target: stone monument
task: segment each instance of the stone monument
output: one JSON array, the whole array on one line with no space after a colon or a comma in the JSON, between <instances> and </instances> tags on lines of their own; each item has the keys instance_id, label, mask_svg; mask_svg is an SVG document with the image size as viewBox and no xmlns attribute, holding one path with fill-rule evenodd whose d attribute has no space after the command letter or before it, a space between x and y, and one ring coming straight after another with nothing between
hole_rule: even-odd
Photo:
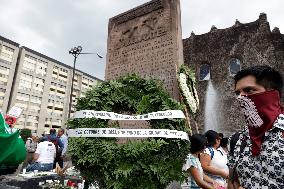
<instances>
[{"instance_id":1,"label":"stone monument","mask_svg":"<svg viewBox=\"0 0 284 189\"><path fill-rule=\"evenodd\" d=\"M121 76L128 74L135 73L144 78L155 78L163 81L165 87L173 98L177 100L180 98L177 80L177 70L179 65L183 64L183 56L180 17L180 4L179 0L154 0L114 17L109 20L108 33L108 45L107 60L105 78L107 80L115 79Z\"/></svg>"}]
</instances>

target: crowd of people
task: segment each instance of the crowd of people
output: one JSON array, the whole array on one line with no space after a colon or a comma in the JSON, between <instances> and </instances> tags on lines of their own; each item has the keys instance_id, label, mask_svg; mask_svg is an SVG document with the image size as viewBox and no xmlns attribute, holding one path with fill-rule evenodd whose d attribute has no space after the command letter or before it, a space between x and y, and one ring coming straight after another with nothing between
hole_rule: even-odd
<instances>
[{"instance_id":1,"label":"crowd of people","mask_svg":"<svg viewBox=\"0 0 284 189\"><path fill-rule=\"evenodd\" d=\"M245 119L246 123L242 130L234 134L228 138L223 136L223 134L212 130L208 130L203 134L195 134L190 136L191 148L183 168L187 175L187 179L182 184L183 189L195 188L214 189L240 189L259 188L280 189L284 188L284 109L281 103L281 97L283 89L283 79L280 73L268 66L255 66L240 70L234 77L235 85L235 93ZM41 171L48 171L53 169L58 165L63 168L68 146L68 139L63 128L60 128L57 133L55 129L50 129L50 133L45 135L40 138L33 134L26 141L26 150L27 154L23 166L28 172L36 170Z\"/></svg>"},{"instance_id":2,"label":"crowd of people","mask_svg":"<svg viewBox=\"0 0 284 189\"><path fill-rule=\"evenodd\" d=\"M190 153L187 157L186 162L182 169L188 173L188 177L186 181L182 184L182 188L206 188L210 189L217 188L225 188L227 184L226 180L229 175L229 169L227 165L228 145L228 138L225 138L222 133L218 133L212 130L208 130L204 135L200 134L195 134L190 137L191 146Z\"/></svg>"},{"instance_id":3,"label":"crowd of people","mask_svg":"<svg viewBox=\"0 0 284 189\"><path fill-rule=\"evenodd\" d=\"M61 169L64 165L64 161L66 158L66 154L68 146L68 137L64 134L66 129L60 128L56 134L56 129L50 129L49 134L44 134L40 139L33 133L26 141L26 150L27 152L26 159L23 164L22 169L26 169L27 172L36 170L41 171L49 171L56 168L57 163Z\"/></svg>"},{"instance_id":4,"label":"crowd of people","mask_svg":"<svg viewBox=\"0 0 284 189\"><path fill-rule=\"evenodd\" d=\"M182 185L183 189L195 188L214 189L221 189L225 188L232 189L280 189L284 188L284 109L281 103L281 97L283 89L283 79L280 73L268 66L256 66L247 68L240 71L234 76L236 97L240 104L241 110L247 123L242 130L234 134L228 138L224 138L223 135L212 130L207 131L204 135L200 134L195 134L190 137L191 147L190 152L183 167L186 172L188 177Z\"/></svg>"}]
</instances>

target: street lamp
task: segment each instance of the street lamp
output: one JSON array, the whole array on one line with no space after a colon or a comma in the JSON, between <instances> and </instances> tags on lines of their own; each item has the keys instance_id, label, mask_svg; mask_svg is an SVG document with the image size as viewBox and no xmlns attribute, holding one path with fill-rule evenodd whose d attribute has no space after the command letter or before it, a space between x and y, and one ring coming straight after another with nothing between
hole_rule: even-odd
<instances>
[{"instance_id":1,"label":"street lamp","mask_svg":"<svg viewBox=\"0 0 284 189\"><path fill-rule=\"evenodd\" d=\"M73 72L71 84L71 89L69 102L69 106L68 119L70 119L71 113L72 102L73 86L75 73L76 63L77 57L81 54L96 54L99 58L103 58L103 56L102 56L97 53L82 53L82 48L83 47L80 46L72 48L69 52L69 54L73 54L71 55L75 58L74 59Z\"/></svg>"}]
</instances>

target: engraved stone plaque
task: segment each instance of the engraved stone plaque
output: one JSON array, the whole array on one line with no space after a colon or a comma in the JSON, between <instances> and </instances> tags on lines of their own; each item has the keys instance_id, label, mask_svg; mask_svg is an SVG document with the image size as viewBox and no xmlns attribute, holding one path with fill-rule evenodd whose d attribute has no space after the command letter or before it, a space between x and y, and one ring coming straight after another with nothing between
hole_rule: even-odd
<instances>
[{"instance_id":1,"label":"engraved stone plaque","mask_svg":"<svg viewBox=\"0 0 284 189\"><path fill-rule=\"evenodd\" d=\"M108 44L107 61L105 79L108 80L114 79L127 74L135 73L144 78L156 78L163 81L165 87L173 98L179 101L179 93L177 79L177 70L179 65L183 63L183 53L181 33L180 14L180 4L179 0L154 0L147 3L119 15L114 17L109 20L108 37Z\"/></svg>"}]
</instances>

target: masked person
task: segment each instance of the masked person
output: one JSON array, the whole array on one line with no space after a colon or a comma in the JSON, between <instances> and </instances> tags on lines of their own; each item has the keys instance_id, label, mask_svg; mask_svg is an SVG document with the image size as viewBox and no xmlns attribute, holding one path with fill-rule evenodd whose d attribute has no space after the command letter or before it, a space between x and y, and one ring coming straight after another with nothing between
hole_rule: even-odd
<instances>
[{"instance_id":1,"label":"masked person","mask_svg":"<svg viewBox=\"0 0 284 189\"><path fill-rule=\"evenodd\" d=\"M228 165L230 169L229 180L229 188L251 188L255 189L272 188L279 189L284 188L284 121L283 108L280 104L281 93L283 86L283 80L280 73L268 66L254 66L240 71L234 76L235 84L235 91L243 113L244 113L247 125L238 135L233 135L229 144ZM235 139L235 143L231 142ZM237 139L233 136L238 136Z\"/></svg>"}]
</instances>

